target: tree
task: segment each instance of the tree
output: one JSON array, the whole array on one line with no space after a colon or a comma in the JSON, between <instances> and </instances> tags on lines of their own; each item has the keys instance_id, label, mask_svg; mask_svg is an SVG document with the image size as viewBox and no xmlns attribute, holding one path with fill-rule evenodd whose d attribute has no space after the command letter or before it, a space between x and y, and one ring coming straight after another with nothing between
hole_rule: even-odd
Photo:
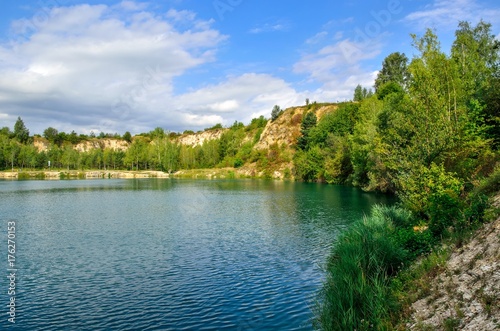
<instances>
[{"instance_id":1,"label":"tree","mask_svg":"<svg viewBox=\"0 0 500 331\"><path fill-rule=\"evenodd\" d=\"M398 83L401 87L406 88L408 81L409 77L408 66L408 59L404 53L395 52L386 57L383 62L382 67L376 78L375 83L375 89L377 93L379 88L383 85L389 82L393 82Z\"/></svg>"},{"instance_id":2,"label":"tree","mask_svg":"<svg viewBox=\"0 0 500 331\"><path fill-rule=\"evenodd\" d=\"M353 101L357 101L358 102L363 100L363 90L361 85L359 84L355 87Z\"/></svg>"},{"instance_id":3,"label":"tree","mask_svg":"<svg viewBox=\"0 0 500 331\"><path fill-rule=\"evenodd\" d=\"M163 128L159 127L156 127L152 132L151 130L149 134L152 139L158 138L160 139L164 138L166 134Z\"/></svg>"},{"instance_id":4,"label":"tree","mask_svg":"<svg viewBox=\"0 0 500 331\"><path fill-rule=\"evenodd\" d=\"M272 110L271 115L271 120L274 121L278 118L281 112L280 106L276 105L275 105Z\"/></svg>"},{"instance_id":5,"label":"tree","mask_svg":"<svg viewBox=\"0 0 500 331\"><path fill-rule=\"evenodd\" d=\"M123 136L123 139L128 142L130 143L132 141L132 137L130 132L128 131L126 131Z\"/></svg>"},{"instance_id":6,"label":"tree","mask_svg":"<svg viewBox=\"0 0 500 331\"><path fill-rule=\"evenodd\" d=\"M14 134L17 139L23 144L27 142L29 138L29 132L20 116L18 118L14 126Z\"/></svg>"},{"instance_id":7,"label":"tree","mask_svg":"<svg viewBox=\"0 0 500 331\"><path fill-rule=\"evenodd\" d=\"M499 70L500 66L500 42L491 31L491 24L481 21L474 27L467 22L460 22L459 27L455 34L456 38L452 47L451 57L457 64L461 82L463 86L463 92L459 97L459 102L464 103L467 108L467 115L473 126L470 128L477 134L485 136L488 138L494 138L497 144L500 141L498 115L499 111L498 102L500 99L499 84L500 74Z\"/></svg>"},{"instance_id":8,"label":"tree","mask_svg":"<svg viewBox=\"0 0 500 331\"><path fill-rule=\"evenodd\" d=\"M49 142L53 143L57 140L59 132L58 131L58 130L52 127L48 127L48 128L44 130L43 135Z\"/></svg>"},{"instance_id":9,"label":"tree","mask_svg":"<svg viewBox=\"0 0 500 331\"><path fill-rule=\"evenodd\" d=\"M360 84L358 84L355 89L354 94L353 101L359 102L363 100L372 96L373 94L372 90L370 89L363 88Z\"/></svg>"},{"instance_id":10,"label":"tree","mask_svg":"<svg viewBox=\"0 0 500 331\"><path fill-rule=\"evenodd\" d=\"M309 111L304 117L301 124L301 133L302 135L298 138L297 143L297 147L301 150L305 150L308 148L309 142L309 133L312 128L316 126L317 122L317 118L315 114L313 112Z\"/></svg>"}]
</instances>

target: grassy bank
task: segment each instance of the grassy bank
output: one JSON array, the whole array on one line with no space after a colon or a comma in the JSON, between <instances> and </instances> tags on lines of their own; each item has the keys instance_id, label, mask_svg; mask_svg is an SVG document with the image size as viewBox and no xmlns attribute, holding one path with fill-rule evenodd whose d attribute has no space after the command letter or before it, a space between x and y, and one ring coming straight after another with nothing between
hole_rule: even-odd
<instances>
[{"instance_id":1,"label":"grassy bank","mask_svg":"<svg viewBox=\"0 0 500 331\"><path fill-rule=\"evenodd\" d=\"M450 223L437 217L425 220L401 206L375 206L370 216L356 223L338 239L327 264L327 278L320 294L316 308L315 328L323 330L405 330L405 320L409 317L411 304L417 300L429 294L431 287L430 279L443 269L453 249L463 246L483 221L496 219L498 211L488 207L488 202L485 193L491 194L498 191L500 184L500 169L493 174L466 197L462 201L460 212L461 217ZM446 228L437 225L445 224Z\"/></svg>"}]
</instances>

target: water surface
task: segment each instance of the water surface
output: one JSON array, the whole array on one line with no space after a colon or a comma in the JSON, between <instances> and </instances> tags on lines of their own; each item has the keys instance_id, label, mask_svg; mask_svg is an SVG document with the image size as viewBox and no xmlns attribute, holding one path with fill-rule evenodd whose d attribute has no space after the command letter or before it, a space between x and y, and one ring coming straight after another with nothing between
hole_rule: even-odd
<instances>
[{"instance_id":1,"label":"water surface","mask_svg":"<svg viewBox=\"0 0 500 331\"><path fill-rule=\"evenodd\" d=\"M202 181L157 179L116 180L29 181L0 181L1 241L7 242L7 222L14 220L16 224L16 265L18 269L16 289L16 321L14 329L24 330L311 330L311 308L324 276L322 269L336 236L352 222L367 214L374 203L389 203L388 198L347 187L260 180ZM6 307L1 313L0 327L8 326L8 280L3 276L0 285L0 307ZM3 246L3 274L7 275L7 247Z\"/></svg>"}]
</instances>

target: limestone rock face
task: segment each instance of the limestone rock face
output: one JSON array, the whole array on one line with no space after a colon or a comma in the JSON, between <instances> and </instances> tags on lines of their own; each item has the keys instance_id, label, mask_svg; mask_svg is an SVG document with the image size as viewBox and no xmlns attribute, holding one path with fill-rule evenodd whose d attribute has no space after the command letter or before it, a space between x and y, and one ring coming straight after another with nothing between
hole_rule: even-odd
<instances>
[{"instance_id":1,"label":"limestone rock face","mask_svg":"<svg viewBox=\"0 0 500 331\"><path fill-rule=\"evenodd\" d=\"M178 138L178 142L183 145L187 145L193 147L201 145L206 141L214 140L219 139L226 129L220 129L216 130L210 130L198 133L191 134L187 134L183 135Z\"/></svg>"},{"instance_id":2,"label":"limestone rock face","mask_svg":"<svg viewBox=\"0 0 500 331\"><path fill-rule=\"evenodd\" d=\"M274 121L269 121L261 135L259 142L255 145L254 149L266 149L275 143L279 146L283 144L292 148L300 135L300 129L303 116L308 112L307 107L294 107L286 110ZM315 111L318 121L326 114L333 111L338 107L335 105L330 105L326 106L323 106Z\"/></svg>"},{"instance_id":3,"label":"limestone rock face","mask_svg":"<svg viewBox=\"0 0 500 331\"><path fill-rule=\"evenodd\" d=\"M47 139L39 137L34 137L34 139L33 143L38 152L44 152L48 150L49 148L49 143Z\"/></svg>"},{"instance_id":4,"label":"limestone rock face","mask_svg":"<svg viewBox=\"0 0 500 331\"><path fill-rule=\"evenodd\" d=\"M129 148L129 143L124 140L104 138L105 139L95 139L86 141L82 141L73 147L79 152L87 152L91 150L99 148L104 149L108 148L111 149L125 151Z\"/></svg>"},{"instance_id":5,"label":"limestone rock face","mask_svg":"<svg viewBox=\"0 0 500 331\"><path fill-rule=\"evenodd\" d=\"M452 254L443 272L437 275L433 281L433 287L429 295L419 300L412 305L412 312L411 321L407 324L407 328L413 330L447 330L447 324L454 324L454 330L500 330L500 218L494 222L486 225L477 233L472 241L459 249Z\"/></svg>"}]
</instances>

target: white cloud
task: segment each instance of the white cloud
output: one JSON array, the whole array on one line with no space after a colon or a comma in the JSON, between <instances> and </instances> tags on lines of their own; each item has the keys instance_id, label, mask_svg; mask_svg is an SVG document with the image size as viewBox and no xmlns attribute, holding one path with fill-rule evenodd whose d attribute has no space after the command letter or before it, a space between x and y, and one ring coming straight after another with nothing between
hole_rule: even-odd
<instances>
[{"instance_id":1,"label":"white cloud","mask_svg":"<svg viewBox=\"0 0 500 331\"><path fill-rule=\"evenodd\" d=\"M223 124L227 125L231 124L236 120L248 123L253 118L263 115L269 117L272 107L277 104L283 108L292 106L303 102L300 94L291 87L284 80L265 74L258 74L250 73L238 76L227 77L225 81L214 85L210 85L192 92L181 95L176 97L176 104L179 111L192 113L194 115L201 114L214 116L220 113L224 113L224 119ZM184 124L188 126L195 124L186 121Z\"/></svg>"},{"instance_id":2,"label":"white cloud","mask_svg":"<svg viewBox=\"0 0 500 331\"><path fill-rule=\"evenodd\" d=\"M422 10L416 11L406 16L404 20L410 23L416 24L419 28L423 29L431 27L435 28L440 27L440 28L455 29L459 21L470 21L475 23L481 19L491 23L500 23L500 8L487 8L484 4L480 4L477 0L436 0L431 4L427 5Z\"/></svg>"},{"instance_id":3,"label":"white cloud","mask_svg":"<svg viewBox=\"0 0 500 331\"><path fill-rule=\"evenodd\" d=\"M360 84L368 88L372 86L377 73L369 70L364 65L364 63L373 59L380 55L383 45L381 41L385 35L381 35L376 38L364 41L355 42L348 39L339 40L316 51L304 54L300 60L294 66L294 72L307 75L310 81L319 82L323 85L312 93L316 99L322 100L339 101L352 99L353 92L355 87Z\"/></svg>"},{"instance_id":4,"label":"white cloud","mask_svg":"<svg viewBox=\"0 0 500 331\"><path fill-rule=\"evenodd\" d=\"M173 78L180 76L188 70L215 60L216 49L227 38L211 27L211 22L197 20L193 13L185 11L169 11L164 17L144 11L145 6L124 0L119 6L85 5L47 9L46 18L43 23L33 24L35 17L12 22L12 30L25 37L0 45L0 110L10 118L23 117L27 124L34 123L33 133L38 132L51 125L63 130L87 132L89 128L122 132L126 130L139 131L160 125L178 127L181 120L197 123L216 120L214 116L185 116L176 112L173 103ZM222 108L230 104L220 103Z\"/></svg>"},{"instance_id":5,"label":"white cloud","mask_svg":"<svg viewBox=\"0 0 500 331\"><path fill-rule=\"evenodd\" d=\"M267 23L263 24L249 30L250 33L255 34L270 32L288 31L290 28L290 24L287 22L281 20L277 22Z\"/></svg>"},{"instance_id":6,"label":"white cloud","mask_svg":"<svg viewBox=\"0 0 500 331\"><path fill-rule=\"evenodd\" d=\"M312 37L306 40L306 44L313 45L319 44L320 43L324 41L328 35L328 32L326 31L321 31Z\"/></svg>"}]
</instances>

